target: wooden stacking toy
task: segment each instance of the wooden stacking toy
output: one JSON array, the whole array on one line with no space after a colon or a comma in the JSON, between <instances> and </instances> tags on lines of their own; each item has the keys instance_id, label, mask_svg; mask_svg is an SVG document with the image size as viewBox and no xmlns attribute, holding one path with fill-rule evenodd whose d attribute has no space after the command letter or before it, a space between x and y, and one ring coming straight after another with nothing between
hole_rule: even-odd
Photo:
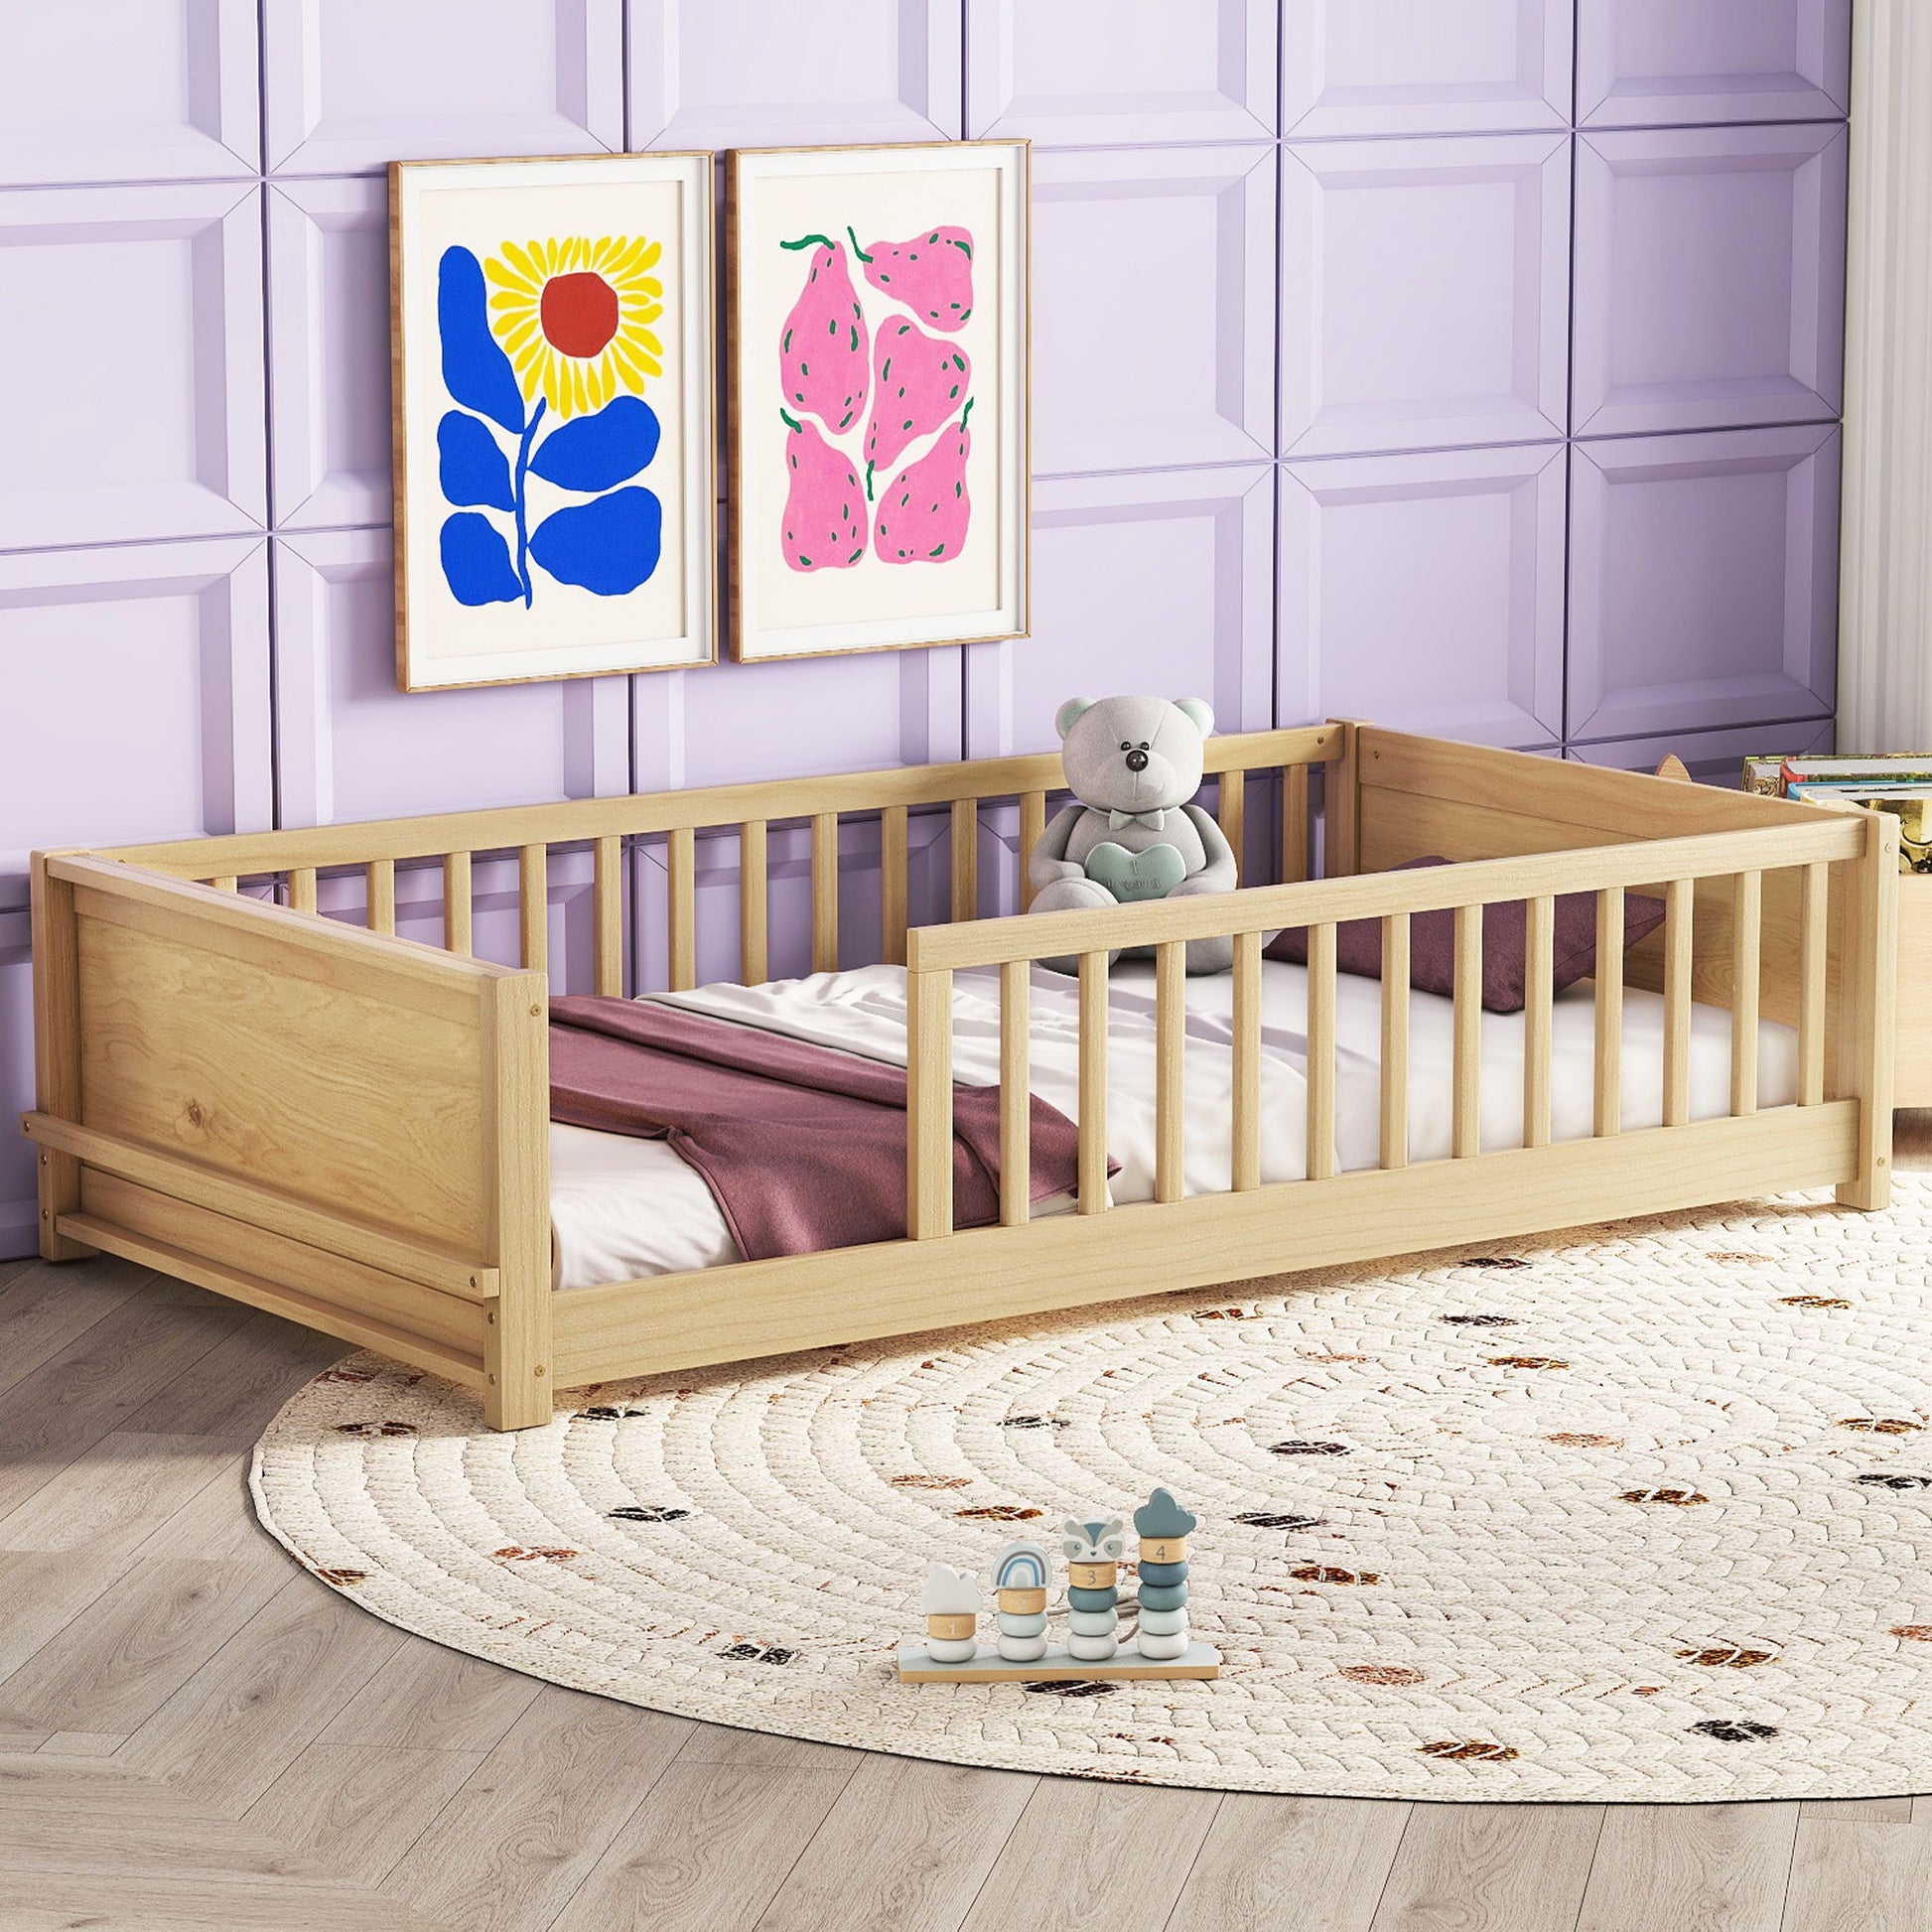
<instances>
[{"instance_id":1,"label":"wooden stacking toy","mask_svg":"<svg viewBox=\"0 0 1932 1932\"><path fill-rule=\"evenodd\" d=\"M1080 1661L1106 1661L1118 1650L1118 1564L1126 1546L1124 1519L1117 1515L1099 1521L1065 1520L1062 1527L1062 1549L1069 1561L1068 1588L1069 1626L1067 1645L1070 1656Z\"/></svg>"},{"instance_id":2,"label":"wooden stacking toy","mask_svg":"<svg viewBox=\"0 0 1932 1932\"><path fill-rule=\"evenodd\" d=\"M929 1566L921 1599L927 1626L926 1651L936 1663L970 1663L976 1654L981 1592L976 1580L948 1565L935 1562Z\"/></svg>"},{"instance_id":3,"label":"wooden stacking toy","mask_svg":"<svg viewBox=\"0 0 1932 1932\"><path fill-rule=\"evenodd\" d=\"M1136 1647L1142 1657L1158 1661L1176 1661L1189 1651L1187 1536L1197 1527L1197 1518L1178 1504L1169 1490L1158 1486L1133 1518L1139 1539L1139 1608Z\"/></svg>"},{"instance_id":4,"label":"wooden stacking toy","mask_svg":"<svg viewBox=\"0 0 1932 1932\"><path fill-rule=\"evenodd\" d=\"M1187 1609L1187 1539L1198 1523L1165 1488L1157 1488L1133 1517L1139 1542L1139 1623L1132 1649L1121 1650L1119 1635L1119 1567L1124 1557L1127 1525L1121 1515L1065 1518L1060 1547L1068 1563L1068 1633L1064 1643L1053 1643L1047 1630L1052 1557L1040 1543L1021 1538L1001 1545L988 1569L998 1627L990 1645L977 1636L983 1598L978 1581L960 1569L938 1562L929 1564L920 1602L926 1618L926 1641L901 1643L897 1657L898 1680L910 1683L1046 1683L1065 1680L1217 1678L1220 1652L1191 1638Z\"/></svg>"}]
</instances>

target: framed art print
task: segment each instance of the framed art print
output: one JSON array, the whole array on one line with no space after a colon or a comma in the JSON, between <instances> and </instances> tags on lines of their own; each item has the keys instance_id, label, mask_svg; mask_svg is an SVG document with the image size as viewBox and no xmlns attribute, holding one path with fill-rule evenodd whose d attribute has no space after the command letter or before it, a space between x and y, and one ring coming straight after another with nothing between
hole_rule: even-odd
<instances>
[{"instance_id":1,"label":"framed art print","mask_svg":"<svg viewBox=\"0 0 1932 1932\"><path fill-rule=\"evenodd\" d=\"M390 172L393 333L398 684L406 691L699 665L715 660L713 166L709 153L632 156L393 164Z\"/></svg>"},{"instance_id":2,"label":"framed art print","mask_svg":"<svg viewBox=\"0 0 1932 1932\"><path fill-rule=\"evenodd\" d=\"M1029 626L1029 148L1022 140L731 152L728 158L733 654L745 661L1022 636Z\"/></svg>"}]
</instances>

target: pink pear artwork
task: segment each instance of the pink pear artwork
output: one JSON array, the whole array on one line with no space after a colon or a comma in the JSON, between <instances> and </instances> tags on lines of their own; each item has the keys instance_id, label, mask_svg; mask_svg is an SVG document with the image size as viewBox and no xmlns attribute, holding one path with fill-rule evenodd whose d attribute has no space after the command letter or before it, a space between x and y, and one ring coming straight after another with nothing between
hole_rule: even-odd
<instances>
[{"instance_id":1,"label":"pink pear artwork","mask_svg":"<svg viewBox=\"0 0 1932 1932\"><path fill-rule=\"evenodd\" d=\"M859 249L854 236L854 248L867 280L882 292L909 308L925 322L944 333L955 333L966 325L973 313L972 269L973 245L970 230L957 226L937 226L900 243L874 241L869 249Z\"/></svg>"},{"instance_id":2,"label":"pink pear artwork","mask_svg":"<svg viewBox=\"0 0 1932 1932\"><path fill-rule=\"evenodd\" d=\"M955 429L949 429L926 454L907 467L888 487L881 499L875 526L875 550L882 563L946 562L955 558L963 547L970 518L970 498L966 486L967 462L971 448L971 433L966 424L973 402L969 399Z\"/></svg>"},{"instance_id":3,"label":"pink pear artwork","mask_svg":"<svg viewBox=\"0 0 1932 1932\"><path fill-rule=\"evenodd\" d=\"M782 525L785 562L795 571L806 572L824 568L847 569L857 564L866 552L867 512L855 467L840 451L826 442L813 421L796 419L781 411L789 432L786 443L789 484Z\"/></svg>"},{"instance_id":4,"label":"pink pear artwork","mask_svg":"<svg viewBox=\"0 0 1932 1932\"><path fill-rule=\"evenodd\" d=\"M889 470L910 443L940 428L952 413L971 378L971 360L962 349L928 337L913 323L897 318L883 322L876 333L872 414L867 436L866 453L869 484L875 470Z\"/></svg>"},{"instance_id":5,"label":"pink pear artwork","mask_svg":"<svg viewBox=\"0 0 1932 1932\"><path fill-rule=\"evenodd\" d=\"M780 380L786 404L817 416L835 434L843 434L860 418L868 395L869 328L853 289L843 244L814 234L778 244L786 250L813 249L806 282L785 322L780 343Z\"/></svg>"}]
</instances>

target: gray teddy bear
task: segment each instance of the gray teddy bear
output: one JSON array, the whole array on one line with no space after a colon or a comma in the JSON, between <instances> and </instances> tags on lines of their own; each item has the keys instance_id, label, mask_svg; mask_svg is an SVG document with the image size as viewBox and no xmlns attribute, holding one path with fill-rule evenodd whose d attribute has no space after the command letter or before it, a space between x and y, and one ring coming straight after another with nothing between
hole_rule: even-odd
<instances>
[{"instance_id":1,"label":"gray teddy bear","mask_svg":"<svg viewBox=\"0 0 1932 1932\"><path fill-rule=\"evenodd\" d=\"M1202 778L1204 742L1213 729L1212 709L1204 700L1118 697L1101 700L1072 698L1056 714L1065 778L1077 801L1062 809L1047 827L1029 860L1035 911L1086 909L1119 903L1231 891L1237 884L1235 856L1216 821L1192 800ZM1225 936L1188 942L1185 969L1195 975L1227 971L1232 967L1233 941ZM1043 962L1056 971L1075 971L1077 961L1067 958ZM1146 956L1152 948L1131 948L1128 953Z\"/></svg>"}]
</instances>

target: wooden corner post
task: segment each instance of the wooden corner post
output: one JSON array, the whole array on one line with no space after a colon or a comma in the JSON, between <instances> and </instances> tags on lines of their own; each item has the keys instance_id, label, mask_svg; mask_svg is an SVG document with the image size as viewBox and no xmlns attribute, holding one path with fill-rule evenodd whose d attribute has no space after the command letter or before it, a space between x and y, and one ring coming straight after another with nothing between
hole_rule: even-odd
<instances>
[{"instance_id":1,"label":"wooden corner post","mask_svg":"<svg viewBox=\"0 0 1932 1932\"><path fill-rule=\"evenodd\" d=\"M1324 765L1322 807L1322 877L1327 878L1354 876L1360 871L1360 776L1359 736L1362 720L1331 719L1326 722L1341 728L1343 735L1342 756Z\"/></svg>"},{"instance_id":2,"label":"wooden corner post","mask_svg":"<svg viewBox=\"0 0 1932 1932\"><path fill-rule=\"evenodd\" d=\"M907 1233L914 1240L934 1239L953 1233L952 1010L952 973L948 970L920 970L916 963L917 934L911 935L913 962L907 973L907 1090L906 1094Z\"/></svg>"},{"instance_id":3,"label":"wooden corner post","mask_svg":"<svg viewBox=\"0 0 1932 1932\"><path fill-rule=\"evenodd\" d=\"M37 1110L64 1121L79 1125L81 1095L78 951L72 885L49 876L47 861L56 854L36 852L31 861L31 927ZM59 1232L60 1217L80 1211L80 1162L75 1156L42 1144L36 1150L39 1254L48 1261L77 1260L97 1251Z\"/></svg>"},{"instance_id":4,"label":"wooden corner post","mask_svg":"<svg viewBox=\"0 0 1932 1932\"><path fill-rule=\"evenodd\" d=\"M499 1278L498 1297L487 1310L484 1333L484 1417L491 1430L510 1430L542 1426L551 1421L553 1376L548 1135L547 976L526 970L491 980L484 997L494 1005L488 1021L493 1053L484 1116L487 1153L496 1174L492 1256Z\"/></svg>"},{"instance_id":5,"label":"wooden corner post","mask_svg":"<svg viewBox=\"0 0 1932 1932\"><path fill-rule=\"evenodd\" d=\"M1861 1102L1856 1175L1836 1188L1840 1203L1871 1211L1889 1205L1892 1147L1892 1103L1897 966L1898 821L1884 813L1870 812L1863 856L1837 869L1842 884L1840 1004L1836 1031L1834 1096Z\"/></svg>"}]
</instances>

